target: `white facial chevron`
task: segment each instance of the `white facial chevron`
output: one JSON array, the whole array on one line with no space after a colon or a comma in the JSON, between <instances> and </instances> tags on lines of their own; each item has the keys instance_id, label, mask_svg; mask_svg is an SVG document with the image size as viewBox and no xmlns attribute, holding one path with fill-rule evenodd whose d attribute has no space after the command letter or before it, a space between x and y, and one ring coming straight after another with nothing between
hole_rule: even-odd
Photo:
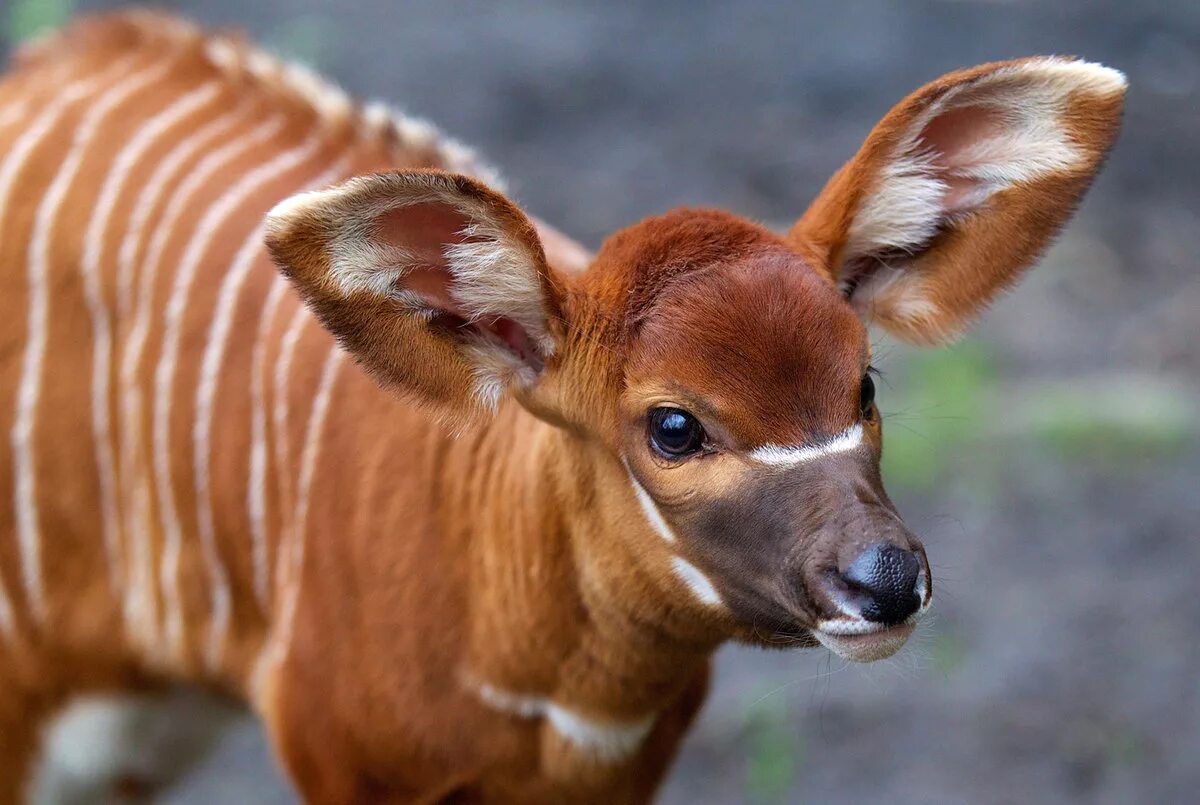
<instances>
[{"instance_id":1,"label":"white facial chevron","mask_svg":"<svg viewBox=\"0 0 1200 805\"><path fill-rule=\"evenodd\" d=\"M752 451L749 456L755 461L773 466L790 467L825 456L854 450L863 443L863 431L861 423L854 425L831 439L814 445L792 446L765 445Z\"/></svg>"}]
</instances>

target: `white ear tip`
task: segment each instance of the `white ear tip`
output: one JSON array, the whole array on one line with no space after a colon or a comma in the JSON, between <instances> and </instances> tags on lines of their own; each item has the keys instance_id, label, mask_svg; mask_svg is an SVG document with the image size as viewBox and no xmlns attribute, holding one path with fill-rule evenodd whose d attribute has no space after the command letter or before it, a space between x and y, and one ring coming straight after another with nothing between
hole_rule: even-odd
<instances>
[{"instance_id":1,"label":"white ear tip","mask_svg":"<svg viewBox=\"0 0 1200 805\"><path fill-rule=\"evenodd\" d=\"M1027 62L1026 69L1068 81L1082 89L1096 95L1107 95L1124 93L1128 86L1128 80L1123 72L1102 64L1076 59L1056 57L1050 57Z\"/></svg>"},{"instance_id":2,"label":"white ear tip","mask_svg":"<svg viewBox=\"0 0 1200 805\"><path fill-rule=\"evenodd\" d=\"M310 213L320 205L325 197L325 193L321 191L309 191L292 195L278 202L266 215L266 226L269 231L276 232L286 228L290 222Z\"/></svg>"}]
</instances>

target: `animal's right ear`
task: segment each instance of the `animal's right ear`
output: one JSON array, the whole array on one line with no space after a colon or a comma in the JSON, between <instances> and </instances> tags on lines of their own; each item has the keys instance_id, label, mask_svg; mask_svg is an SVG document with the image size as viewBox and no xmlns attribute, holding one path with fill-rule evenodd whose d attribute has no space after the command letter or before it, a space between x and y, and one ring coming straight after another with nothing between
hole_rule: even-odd
<instances>
[{"instance_id":1,"label":"animal's right ear","mask_svg":"<svg viewBox=\"0 0 1200 805\"><path fill-rule=\"evenodd\" d=\"M494 407L508 388L532 386L562 340L562 285L548 266L540 241L529 219L510 201L472 178L436 171L410 171L358 177L331 189L297 195L278 204L267 218L267 244L272 256L328 330L377 378L418 400L456 415Z\"/></svg>"}]
</instances>

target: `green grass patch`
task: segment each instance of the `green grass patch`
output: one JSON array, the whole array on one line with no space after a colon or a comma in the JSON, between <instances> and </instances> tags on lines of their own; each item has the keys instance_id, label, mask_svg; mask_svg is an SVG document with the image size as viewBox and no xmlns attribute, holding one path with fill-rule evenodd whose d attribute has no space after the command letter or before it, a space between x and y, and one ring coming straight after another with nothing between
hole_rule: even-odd
<instances>
[{"instance_id":1,"label":"green grass patch","mask_svg":"<svg viewBox=\"0 0 1200 805\"><path fill-rule=\"evenodd\" d=\"M936 630L928 648L930 661L934 669L941 674L948 677L962 667L968 656L968 647L964 640L954 631Z\"/></svg>"},{"instance_id":2,"label":"green grass patch","mask_svg":"<svg viewBox=\"0 0 1200 805\"><path fill-rule=\"evenodd\" d=\"M1130 466L1171 457L1187 450L1196 436L1200 400L1195 392L1148 375L1144 376L1113 376L1033 384L1027 387L1014 405L1013 415L1018 426L1041 444L1065 459L1097 462L1115 467Z\"/></svg>"},{"instance_id":3,"label":"green grass patch","mask_svg":"<svg viewBox=\"0 0 1200 805\"><path fill-rule=\"evenodd\" d=\"M994 357L982 342L967 340L953 346L931 351L915 352L900 356L895 367L888 366L888 374L902 379L894 392L884 385L879 397L884 416L883 470L885 479L918 490L930 489L944 476L951 447L967 442L977 433L986 405L986 389L993 384L995 374Z\"/></svg>"},{"instance_id":4,"label":"green grass patch","mask_svg":"<svg viewBox=\"0 0 1200 805\"><path fill-rule=\"evenodd\" d=\"M334 23L328 18L319 14L304 14L287 19L274 29L266 38L266 44L275 53L318 70L327 68L333 52L334 38Z\"/></svg>"},{"instance_id":5,"label":"green grass patch","mask_svg":"<svg viewBox=\"0 0 1200 805\"><path fill-rule=\"evenodd\" d=\"M782 696L767 696L749 708L743 734L742 745L746 747L745 770L745 790L750 801L760 803L785 802L803 760L803 744L788 702Z\"/></svg>"},{"instance_id":6,"label":"green grass patch","mask_svg":"<svg viewBox=\"0 0 1200 805\"><path fill-rule=\"evenodd\" d=\"M18 42L31 38L62 26L74 12L75 6L74 0L12 0L5 21L9 41Z\"/></svg>"}]
</instances>

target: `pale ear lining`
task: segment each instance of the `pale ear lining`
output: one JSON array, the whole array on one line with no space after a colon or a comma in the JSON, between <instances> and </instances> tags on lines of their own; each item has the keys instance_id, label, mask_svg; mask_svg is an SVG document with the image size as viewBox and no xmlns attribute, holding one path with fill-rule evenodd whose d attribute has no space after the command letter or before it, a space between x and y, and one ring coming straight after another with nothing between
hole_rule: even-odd
<instances>
[{"instance_id":1,"label":"pale ear lining","mask_svg":"<svg viewBox=\"0 0 1200 805\"><path fill-rule=\"evenodd\" d=\"M1007 187L1052 173L1078 168L1088 157L1072 139L1063 119L1067 101L1076 91L1102 95L1124 92L1126 80L1120 72L1101 65L1067 59L1041 58L1004 66L946 89L911 120L886 159L875 185L852 220L845 249L847 256L914 252L926 243L947 223L978 208L989 196ZM962 140L948 145L929 140L930 128L950 115L972 112L984 120L962 120L963 125L977 124L982 136L962 138L963 131L947 133L951 140L956 132ZM969 192L950 197L953 184L974 184Z\"/></svg>"},{"instance_id":2,"label":"pale ear lining","mask_svg":"<svg viewBox=\"0 0 1200 805\"><path fill-rule=\"evenodd\" d=\"M1110 97L1124 93L1127 81L1120 72L1101 65L1063 58L1038 58L1001 65L936 90L896 110L910 115L900 128L892 130L889 146L875 164L876 179L863 192L861 204L850 219L839 265L832 267L841 288L866 315L878 300L887 299L890 317L902 319L932 319L936 305L922 289L920 278L906 271L906 264L930 245L938 235L983 211L997 193L1057 174L1067 175L1094 170L1107 143L1098 149L1074 138L1068 108L1077 96Z\"/></svg>"},{"instance_id":3,"label":"pale ear lining","mask_svg":"<svg viewBox=\"0 0 1200 805\"><path fill-rule=\"evenodd\" d=\"M542 272L549 271L539 245L528 237L533 230L515 209L498 211L484 198L462 191L453 177L435 172L362 176L331 189L300 194L280 202L267 216L268 240L284 240L303 227L325 254L328 270L306 280L317 283L329 295L345 299L362 294L393 301L400 315L418 316L432 327L451 330L476 379L476 396L486 407L494 407L509 384L533 385L546 358L555 352L555 341L548 327ZM389 213L422 204L437 205L453 211L465 222L434 255L388 241L379 234L380 221ZM447 288L450 304L441 304L405 286L405 278L430 269L438 262L450 278Z\"/></svg>"}]
</instances>

